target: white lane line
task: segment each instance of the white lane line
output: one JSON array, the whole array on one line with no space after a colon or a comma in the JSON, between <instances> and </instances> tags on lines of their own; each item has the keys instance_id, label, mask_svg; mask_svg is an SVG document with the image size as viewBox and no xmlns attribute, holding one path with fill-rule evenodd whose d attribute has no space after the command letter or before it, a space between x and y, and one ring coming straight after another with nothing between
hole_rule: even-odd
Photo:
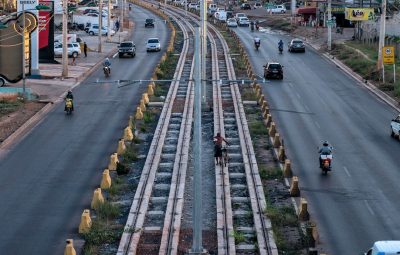
<instances>
[{"instance_id":1,"label":"white lane line","mask_svg":"<svg viewBox=\"0 0 400 255\"><path fill-rule=\"evenodd\" d=\"M348 167L343 167L345 171L346 174L350 177L351 177L350 173L347 168Z\"/></svg>"},{"instance_id":2,"label":"white lane line","mask_svg":"<svg viewBox=\"0 0 400 255\"><path fill-rule=\"evenodd\" d=\"M300 99L301 98L299 94L296 92L296 96Z\"/></svg>"},{"instance_id":3,"label":"white lane line","mask_svg":"<svg viewBox=\"0 0 400 255\"><path fill-rule=\"evenodd\" d=\"M364 200L364 202L367 208L372 215L375 215L367 200Z\"/></svg>"},{"instance_id":4,"label":"white lane line","mask_svg":"<svg viewBox=\"0 0 400 255\"><path fill-rule=\"evenodd\" d=\"M315 125L320 129L320 126L317 121L314 121Z\"/></svg>"},{"instance_id":5,"label":"white lane line","mask_svg":"<svg viewBox=\"0 0 400 255\"><path fill-rule=\"evenodd\" d=\"M309 106L308 108L307 105L304 105L305 110L308 112L310 112Z\"/></svg>"},{"instance_id":6,"label":"white lane line","mask_svg":"<svg viewBox=\"0 0 400 255\"><path fill-rule=\"evenodd\" d=\"M118 54L118 52L116 52L113 56L112 58L115 58Z\"/></svg>"}]
</instances>

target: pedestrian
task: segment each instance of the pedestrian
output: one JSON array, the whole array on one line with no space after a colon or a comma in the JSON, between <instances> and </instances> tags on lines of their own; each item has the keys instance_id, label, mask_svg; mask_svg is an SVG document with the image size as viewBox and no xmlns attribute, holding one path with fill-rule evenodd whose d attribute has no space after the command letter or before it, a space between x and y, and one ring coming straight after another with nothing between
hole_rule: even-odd
<instances>
[{"instance_id":1,"label":"pedestrian","mask_svg":"<svg viewBox=\"0 0 400 255\"><path fill-rule=\"evenodd\" d=\"M119 30L119 24L120 26L118 19L115 23L116 32L120 31Z\"/></svg>"},{"instance_id":2,"label":"pedestrian","mask_svg":"<svg viewBox=\"0 0 400 255\"><path fill-rule=\"evenodd\" d=\"M85 41L84 44L83 49L85 57L87 57L87 45Z\"/></svg>"},{"instance_id":3,"label":"pedestrian","mask_svg":"<svg viewBox=\"0 0 400 255\"><path fill-rule=\"evenodd\" d=\"M76 58L75 54L72 54L72 61L71 65L74 66L76 65L75 60L76 62Z\"/></svg>"}]
</instances>

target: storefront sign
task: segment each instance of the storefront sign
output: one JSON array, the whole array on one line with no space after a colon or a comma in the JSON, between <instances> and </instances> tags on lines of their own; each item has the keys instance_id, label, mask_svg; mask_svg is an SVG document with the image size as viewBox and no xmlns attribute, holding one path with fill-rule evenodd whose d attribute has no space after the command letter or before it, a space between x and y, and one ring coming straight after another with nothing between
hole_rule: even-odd
<instances>
[{"instance_id":1,"label":"storefront sign","mask_svg":"<svg viewBox=\"0 0 400 255\"><path fill-rule=\"evenodd\" d=\"M347 20L354 21L359 21L374 20L375 18L374 9L372 8L345 8L345 17Z\"/></svg>"}]
</instances>

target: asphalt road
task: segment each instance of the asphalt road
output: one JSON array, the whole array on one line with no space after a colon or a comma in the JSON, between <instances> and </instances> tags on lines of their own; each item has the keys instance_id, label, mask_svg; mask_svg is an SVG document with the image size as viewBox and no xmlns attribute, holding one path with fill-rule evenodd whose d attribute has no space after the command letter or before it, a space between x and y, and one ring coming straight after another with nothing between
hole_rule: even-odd
<instances>
[{"instance_id":1,"label":"asphalt road","mask_svg":"<svg viewBox=\"0 0 400 255\"><path fill-rule=\"evenodd\" d=\"M65 239L77 236L81 213L86 208L90 208L90 203L94 189L100 185L102 172L107 165L110 154L116 151L118 141L128 123L128 116L134 113L142 93L146 90L147 82L117 89L117 83L92 83L98 79L105 80L101 67L87 78L80 86L73 90L75 101L75 111L72 116L66 116L63 110L64 104L56 105L43 121L4 158L0 162L0 228L0 254L62 254L65 246ZM146 39L150 37L159 37L164 51L166 49L170 32L164 22L147 10L134 6L130 14L136 24L132 37L137 47L136 58L112 59L112 72L108 80L121 79L149 79L154 68L162 56L162 52L146 53L145 47ZM144 20L150 17L156 19L155 28L144 28Z\"/></svg>"},{"instance_id":2,"label":"asphalt road","mask_svg":"<svg viewBox=\"0 0 400 255\"><path fill-rule=\"evenodd\" d=\"M390 120L398 113L369 92L358 83L310 48L306 47L306 53L288 53L286 45L291 37L274 32L250 32L249 28L235 28L246 48L257 74L263 75L263 65L270 61L277 61L284 65L284 81L275 80L262 85L263 91L269 101L273 117L278 125L278 130L283 136L288 156L292 160L294 174L299 176L299 183L302 194L308 201L312 221L317 221L321 245L328 254L357 254L368 249L375 240L400 240L400 203L398 203L400 194L400 168L399 164L400 142L390 137ZM317 148L323 140L328 140L334 148L333 171L326 176L322 175L318 167L318 157ZM261 38L261 47L259 52L254 51L253 38L256 34ZM285 42L284 52L281 56L278 51L278 42L280 38Z\"/></svg>"}]
</instances>

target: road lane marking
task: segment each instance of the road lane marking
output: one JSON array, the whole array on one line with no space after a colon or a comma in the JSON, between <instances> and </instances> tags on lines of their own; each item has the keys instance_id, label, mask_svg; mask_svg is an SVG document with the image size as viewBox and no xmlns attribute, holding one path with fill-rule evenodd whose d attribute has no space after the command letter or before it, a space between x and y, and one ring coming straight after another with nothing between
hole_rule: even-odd
<instances>
[{"instance_id":1,"label":"road lane marking","mask_svg":"<svg viewBox=\"0 0 400 255\"><path fill-rule=\"evenodd\" d=\"M118 52L116 52L113 56L112 58L115 58L118 54Z\"/></svg>"},{"instance_id":2,"label":"road lane marking","mask_svg":"<svg viewBox=\"0 0 400 255\"><path fill-rule=\"evenodd\" d=\"M315 125L320 129L320 124L319 126L318 122L314 121Z\"/></svg>"},{"instance_id":3,"label":"road lane marking","mask_svg":"<svg viewBox=\"0 0 400 255\"><path fill-rule=\"evenodd\" d=\"M299 94L297 92L295 93L296 95L299 99L301 98Z\"/></svg>"},{"instance_id":4,"label":"road lane marking","mask_svg":"<svg viewBox=\"0 0 400 255\"><path fill-rule=\"evenodd\" d=\"M367 200L364 200L364 202L369 211L372 215L375 215Z\"/></svg>"},{"instance_id":5,"label":"road lane marking","mask_svg":"<svg viewBox=\"0 0 400 255\"><path fill-rule=\"evenodd\" d=\"M310 112L309 107L308 109L307 105L304 105L305 110L308 112Z\"/></svg>"},{"instance_id":6,"label":"road lane marking","mask_svg":"<svg viewBox=\"0 0 400 255\"><path fill-rule=\"evenodd\" d=\"M343 167L345 171L346 175L347 174L350 178L351 176L347 168L348 167Z\"/></svg>"}]
</instances>

